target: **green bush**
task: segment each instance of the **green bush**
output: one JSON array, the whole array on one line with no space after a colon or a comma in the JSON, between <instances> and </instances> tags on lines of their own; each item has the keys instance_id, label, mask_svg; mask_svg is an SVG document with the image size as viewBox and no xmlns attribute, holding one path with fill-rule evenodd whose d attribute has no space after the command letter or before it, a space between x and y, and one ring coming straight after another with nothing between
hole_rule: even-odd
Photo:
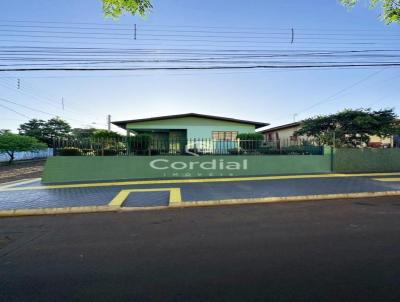
<instances>
[{"instance_id":1,"label":"green bush","mask_svg":"<svg viewBox=\"0 0 400 302\"><path fill-rule=\"evenodd\" d=\"M240 155L244 154L244 151L238 148L232 148L234 149L229 149L228 151L230 155Z\"/></svg>"},{"instance_id":2,"label":"green bush","mask_svg":"<svg viewBox=\"0 0 400 302\"><path fill-rule=\"evenodd\" d=\"M82 150L78 148L72 147L64 147L66 148L62 148L58 149L58 155L61 156L81 156L82 154Z\"/></svg>"},{"instance_id":3,"label":"green bush","mask_svg":"<svg viewBox=\"0 0 400 302\"><path fill-rule=\"evenodd\" d=\"M258 133L240 133L242 134L238 134L237 138L240 139L240 147L243 149L248 150L252 150L254 151L260 148L264 137L262 134Z\"/></svg>"},{"instance_id":4,"label":"green bush","mask_svg":"<svg viewBox=\"0 0 400 302\"><path fill-rule=\"evenodd\" d=\"M104 140L110 139L108 140L116 140L122 138L122 135L118 134L117 132L105 130L97 130L93 133L92 137L95 139Z\"/></svg>"},{"instance_id":5,"label":"green bush","mask_svg":"<svg viewBox=\"0 0 400 302\"><path fill-rule=\"evenodd\" d=\"M288 155L300 155L305 153L304 147L300 146L290 146L283 148L283 152Z\"/></svg>"},{"instance_id":6,"label":"green bush","mask_svg":"<svg viewBox=\"0 0 400 302\"><path fill-rule=\"evenodd\" d=\"M144 154L148 153L150 148L152 139L151 135L145 134L139 134L137 135L129 138L129 141L130 151L139 154Z\"/></svg>"},{"instance_id":7,"label":"green bush","mask_svg":"<svg viewBox=\"0 0 400 302\"><path fill-rule=\"evenodd\" d=\"M259 149L258 148L258 152L262 153L260 154L271 155L277 155L281 154L281 151L279 149L273 148L264 147Z\"/></svg>"},{"instance_id":8,"label":"green bush","mask_svg":"<svg viewBox=\"0 0 400 302\"><path fill-rule=\"evenodd\" d=\"M116 149L106 148L104 149L97 149L95 153L97 157L98 156L114 156L118 155L118 151Z\"/></svg>"},{"instance_id":9,"label":"green bush","mask_svg":"<svg viewBox=\"0 0 400 302\"><path fill-rule=\"evenodd\" d=\"M94 156L95 154L95 150L91 149L81 149L82 155L90 156Z\"/></svg>"}]
</instances>

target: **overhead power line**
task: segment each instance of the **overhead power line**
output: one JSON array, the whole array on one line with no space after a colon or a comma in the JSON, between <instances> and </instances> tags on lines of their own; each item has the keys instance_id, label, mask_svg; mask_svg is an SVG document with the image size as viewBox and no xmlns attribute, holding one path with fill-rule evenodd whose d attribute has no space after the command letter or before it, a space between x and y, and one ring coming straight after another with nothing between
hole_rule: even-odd
<instances>
[{"instance_id":1,"label":"overhead power line","mask_svg":"<svg viewBox=\"0 0 400 302\"><path fill-rule=\"evenodd\" d=\"M328 97L320 101L319 101L312 105L296 113L296 115L298 115L308 111L314 108L327 102L329 102L333 100L338 96L344 92L349 90L357 86L375 76L379 74L385 70L385 68L377 71L375 71L369 74L361 79L342 89L341 89Z\"/></svg>"},{"instance_id":2,"label":"overhead power line","mask_svg":"<svg viewBox=\"0 0 400 302\"><path fill-rule=\"evenodd\" d=\"M196 28L219 29L229 29L260 30L290 30L293 26L282 27L248 26L239 26L235 25L223 26L215 26L193 25L189 25L155 24L145 23L147 24L139 24L140 27L153 28ZM0 23L11 24L62 24L70 26L73 25L98 25L111 28L132 28L134 24L105 23L95 22L78 22L48 21L26 20L10 20L2 19ZM295 30L308 30L331 31L354 32L383 32L383 30L373 29L366 27L362 27L358 26L357 28L354 27L350 28L321 28L299 27Z\"/></svg>"},{"instance_id":3,"label":"overhead power line","mask_svg":"<svg viewBox=\"0 0 400 302\"><path fill-rule=\"evenodd\" d=\"M184 67L186 66L178 67L141 67L119 68L81 68L83 67L75 68L56 67L48 68L14 68L0 69L0 72L12 72L35 71L140 71L163 70L205 70L228 69L296 69L319 68L336 68L359 67L399 67L400 63L394 63L364 64L339 64L297 65L265 65L243 66L202 66Z\"/></svg>"},{"instance_id":4,"label":"overhead power line","mask_svg":"<svg viewBox=\"0 0 400 302\"><path fill-rule=\"evenodd\" d=\"M270 39L274 37L277 38L293 40L292 39L294 31L286 32L231 32L227 31L223 32L207 31L180 31L158 30L149 30L143 29L136 31L138 37L179 37L202 38L229 38L252 39ZM15 29L2 29L0 24L0 32L8 33L8 36L13 36L23 32L25 34L29 33L69 35L78 35L91 37L93 35L97 35L104 38L116 36L132 38L134 39L135 36L132 28L123 33L108 32L103 30L99 31L90 31L82 30L84 28L79 28L80 30L73 30L76 28L62 28L68 30L68 31L53 30L37 30L27 29L23 30ZM296 40L326 40L335 41L342 40L346 41L363 40L371 40L378 41L380 40L399 41L400 35L357 35L356 37L352 34L336 34L297 32L296 36ZM35 37L35 35L27 35L30 36Z\"/></svg>"},{"instance_id":5,"label":"overhead power line","mask_svg":"<svg viewBox=\"0 0 400 302\"><path fill-rule=\"evenodd\" d=\"M8 99L2 98L0 98L0 101L15 105L29 110L35 112L51 116L56 117L61 117L61 115L52 113L27 106L26 105L15 102ZM86 122L72 118L67 118L63 117L64 119L78 122L82 124L87 124L87 122ZM25 116L27 117L26 114ZM15 113L15 110L14 111Z\"/></svg>"},{"instance_id":6,"label":"overhead power line","mask_svg":"<svg viewBox=\"0 0 400 302\"><path fill-rule=\"evenodd\" d=\"M0 103L0 107L4 108L12 112L17 113L15 114L28 118L28 119L32 118L28 116L13 109L5 105L1 104Z\"/></svg>"},{"instance_id":7,"label":"overhead power line","mask_svg":"<svg viewBox=\"0 0 400 302\"><path fill-rule=\"evenodd\" d=\"M71 108L64 108L64 106L61 101L58 101L54 99L48 97L40 96L30 91L28 93L26 88L27 84L25 80L24 83L23 88L21 87L17 89L11 86L10 80L4 79L0 79L0 86L1 85L8 88L18 92L34 98L35 99L40 102L44 102L47 104L49 104L58 110L66 111L70 113L70 114L79 115L85 115L85 116L89 115L93 117L93 118L97 120L101 120L101 119L88 112L83 113L83 111L81 110L75 110ZM30 90L34 90L32 86ZM3 82L2 84L1 82L2 80ZM63 115L64 113L60 114ZM29 83L28 86L30 86ZM60 107L62 106L63 108Z\"/></svg>"}]
</instances>

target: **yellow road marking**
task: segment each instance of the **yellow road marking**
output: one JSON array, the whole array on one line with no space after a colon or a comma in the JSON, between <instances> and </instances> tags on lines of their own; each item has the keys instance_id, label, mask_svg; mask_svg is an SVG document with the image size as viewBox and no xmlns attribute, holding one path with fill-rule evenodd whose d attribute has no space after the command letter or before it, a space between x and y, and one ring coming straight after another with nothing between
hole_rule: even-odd
<instances>
[{"instance_id":1,"label":"yellow road marking","mask_svg":"<svg viewBox=\"0 0 400 302\"><path fill-rule=\"evenodd\" d=\"M28 184L40 180L40 178L33 178L31 179L24 179L17 181L12 182L4 184L5 185L0 185L0 189L11 188L19 185Z\"/></svg>"},{"instance_id":2,"label":"yellow road marking","mask_svg":"<svg viewBox=\"0 0 400 302\"><path fill-rule=\"evenodd\" d=\"M180 188L151 188L149 189L139 189L121 190L114 198L109 204L109 206L116 207L121 207L123 203L126 199L130 193L141 192L157 192L166 191L170 192L169 201L169 205L177 205L181 203L182 201L181 196L181 192Z\"/></svg>"},{"instance_id":3,"label":"yellow road marking","mask_svg":"<svg viewBox=\"0 0 400 302\"><path fill-rule=\"evenodd\" d=\"M300 179L324 178L347 177L376 176L395 176L400 175L400 173L361 173L357 174L317 174L295 175L269 176L240 177L222 178L189 179L158 180L123 181L117 182L107 182L85 183L76 184L56 185L41 186L35 187L20 187L1 189L0 187L0 191L8 191L31 190L59 189L68 188L81 188L96 187L119 186L137 185L158 184L168 184L191 183L201 183L224 182L250 181L271 180Z\"/></svg>"},{"instance_id":4,"label":"yellow road marking","mask_svg":"<svg viewBox=\"0 0 400 302\"><path fill-rule=\"evenodd\" d=\"M384 182L400 182L400 178L375 178L373 179L379 181Z\"/></svg>"}]
</instances>

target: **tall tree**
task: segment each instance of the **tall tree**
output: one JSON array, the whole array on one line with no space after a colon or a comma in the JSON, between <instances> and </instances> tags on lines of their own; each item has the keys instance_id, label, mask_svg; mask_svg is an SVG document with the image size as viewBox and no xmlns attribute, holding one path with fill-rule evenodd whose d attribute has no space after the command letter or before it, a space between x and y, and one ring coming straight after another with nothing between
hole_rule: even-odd
<instances>
[{"instance_id":1,"label":"tall tree","mask_svg":"<svg viewBox=\"0 0 400 302\"><path fill-rule=\"evenodd\" d=\"M387 24L395 22L400 23L400 0L369 0L371 8L375 8L379 5L382 9L381 17ZM346 6L351 8L361 1L357 0L340 0L342 4Z\"/></svg>"},{"instance_id":2,"label":"tall tree","mask_svg":"<svg viewBox=\"0 0 400 302\"><path fill-rule=\"evenodd\" d=\"M340 146L355 147L369 142L369 137L375 135L382 137L387 137L393 135L398 131L398 127L396 119L397 117L393 109L389 109L374 111L367 109L360 109L356 110L345 110L335 114L324 116L318 116L313 118L307 119L302 122L302 127L296 133L296 135L304 135L315 138L321 144Z\"/></svg>"},{"instance_id":3,"label":"tall tree","mask_svg":"<svg viewBox=\"0 0 400 302\"><path fill-rule=\"evenodd\" d=\"M43 130L46 122L44 120L38 119L32 119L25 123L21 124L18 130L19 130L19 134L28 136L33 137L41 141L44 141L44 135Z\"/></svg>"},{"instance_id":4,"label":"tall tree","mask_svg":"<svg viewBox=\"0 0 400 302\"><path fill-rule=\"evenodd\" d=\"M52 118L45 123L43 130L44 137L48 140L50 140L54 138L65 137L66 137L70 134L71 130L71 126L65 121L59 118Z\"/></svg>"},{"instance_id":5,"label":"tall tree","mask_svg":"<svg viewBox=\"0 0 400 302\"><path fill-rule=\"evenodd\" d=\"M9 163L12 163L15 157L15 152L28 151L35 151L47 148L47 145L38 141L36 138L32 137L9 133L5 133L0 135L0 153L6 153L9 157Z\"/></svg>"},{"instance_id":6,"label":"tall tree","mask_svg":"<svg viewBox=\"0 0 400 302\"><path fill-rule=\"evenodd\" d=\"M109 17L116 18L120 17L122 14L127 13L134 15L138 14L144 16L152 7L150 0L103 0L103 10L105 15Z\"/></svg>"},{"instance_id":7,"label":"tall tree","mask_svg":"<svg viewBox=\"0 0 400 302\"><path fill-rule=\"evenodd\" d=\"M65 121L59 118L53 118L47 121L35 119L30 120L26 123L20 125L19 129L19 134L28 136L33 137L37 139L42 142L46 143L50 145L54 138L58 138L67 137L71 131L70 125Z\"/></svg>"}]
</instances>

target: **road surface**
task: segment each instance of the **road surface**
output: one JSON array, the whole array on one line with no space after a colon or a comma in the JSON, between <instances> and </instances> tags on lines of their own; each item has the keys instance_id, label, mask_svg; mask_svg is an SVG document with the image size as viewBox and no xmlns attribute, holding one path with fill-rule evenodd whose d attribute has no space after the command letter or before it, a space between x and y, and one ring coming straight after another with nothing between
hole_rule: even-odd
<instances>
[{"instance_id":1,"label":"road surface","mask_svg":"<svg viewBox=\"0 0 400 302\"><path fill-rule=\"evenodd\" d=\"M0 219L0 301L186 301L363 301L400 301L400 197L325 201L157 210L150 211L5 218Z\"/></svg>"}]
</instances>

